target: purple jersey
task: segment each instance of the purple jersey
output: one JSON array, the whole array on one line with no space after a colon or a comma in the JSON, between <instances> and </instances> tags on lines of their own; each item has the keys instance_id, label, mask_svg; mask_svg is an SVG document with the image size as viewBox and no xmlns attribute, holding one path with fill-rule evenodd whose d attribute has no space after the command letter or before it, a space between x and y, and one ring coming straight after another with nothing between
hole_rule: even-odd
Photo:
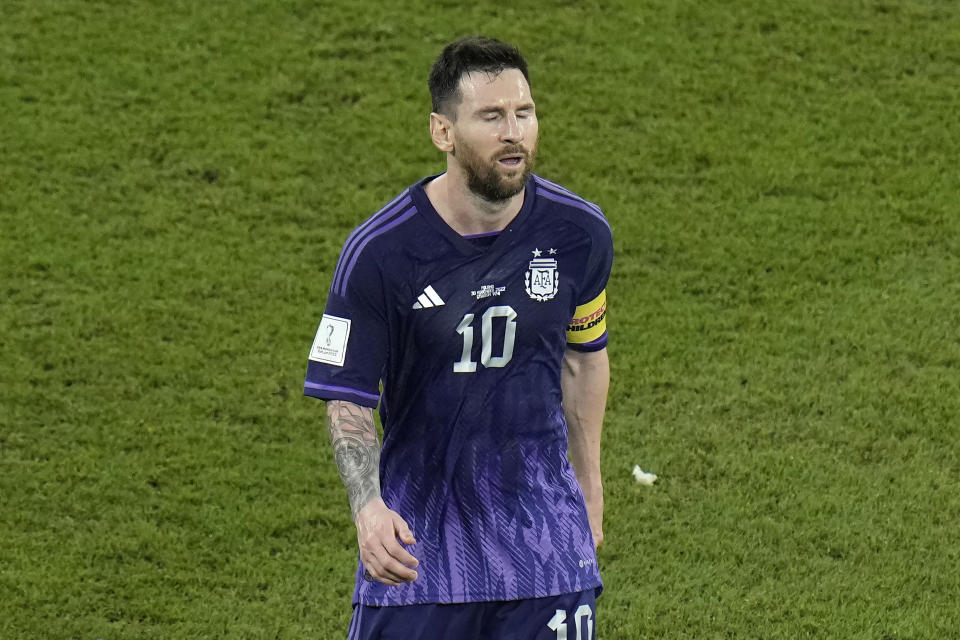
<instances>
[{"instance_id":1,"label":"purple jersey","mask_svg":"<svg viewBox=\"0 0 960 640\"><path fill-rule=\"evenodd\" d=\"M566 349L597 350L606 347L605 290L613 255L610 227L598 207L552 183L531 175L520 212L496 238L469 239L456 234L437 214L423 190L430 177L411 187L356 229L346 242L335 270L324 314L311 350L305 385L307 395L379 408L384 432L380 468L383 501L406 520L418 541L408 549L420 562L417 581L392 588L364 577L364 566L358 568L354 601L369 605L464 602L534 598L581 591L601 586L584 500L567 456L567 428L561 404L561 363Z\"/></svg>"}]
</instances>

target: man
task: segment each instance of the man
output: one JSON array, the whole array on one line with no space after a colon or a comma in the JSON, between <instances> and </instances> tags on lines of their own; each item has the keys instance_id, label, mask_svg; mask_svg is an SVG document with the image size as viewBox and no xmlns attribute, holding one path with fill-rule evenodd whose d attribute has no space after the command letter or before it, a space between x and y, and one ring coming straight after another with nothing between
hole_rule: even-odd
<instances>
[{"instance_id":1,"label":"man","mask_svg":"<svg viewBox=\"0 0 960 640\"><path fill-rule=\"evenodd\" d=\"M495 639L502 638L587 640L594 637L596 596L602 588L594 547L603 540L600 435L609 378L605 321L605 289L612 261L611 230L600 209L561 187L532 174L538 139L538 123L525 60L516 48L496 40L474 37L448 44L434 64L429 82L433 104L429 128L434 145L447 156L446 172L413 184L348 237L336 266L324 314L310 352L304 393L327 401L328 428L357 529L360 557L349 638ZM372 411L378 406L385 436L381 450Z\"/></svg>"}]
</instances>

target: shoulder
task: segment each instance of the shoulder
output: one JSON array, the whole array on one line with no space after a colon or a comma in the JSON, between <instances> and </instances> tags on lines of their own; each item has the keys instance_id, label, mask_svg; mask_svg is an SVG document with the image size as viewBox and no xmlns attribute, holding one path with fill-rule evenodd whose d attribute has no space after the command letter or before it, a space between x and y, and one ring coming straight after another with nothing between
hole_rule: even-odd
<instances>
[{"instance_id":1,"label":"shoulder","mask_svg":"<svg viewBox=\"0 0 960 640\"><path fill-rule=\"evenodd\" d=\"M414 186L406 189L355 228L345 241L335 270L332 285L333 290L342 294L355 270L366 271L389 257L380 248L395 245L399 236L407 233L406 225L416 216L417 211L411 192Z\"/></svg>"},{"instance_id":2,"label":"shoulder","mask_svg":"<svg viewBox=\"0 0 960 640\"><path fill-rule=\"evenodd\" d=\"M416 211L412 193L413 186L404 190L392 200L381 208L353 230L344 244L344 248L353 247L364 245L383 235L393 232L397 232L401 225L413 217Z\"/></svg>"},{"instance_id":3,"label":"shoulder","mask_svg":"<svg viewBox=\"0 0 960 640\"><path fill-rule=\"evenodd\" d=\"M539 205L549 207L548 219L555 221L560 219L578 229L589 238L594 250L603 253L613 253L613 240L611 227L600 206L588 200L558 184L536 175L531 177Z\"/></svg>"},{"instance_id":4,"label":"shoulder","mask_svg":"<svg viewBox=\"0 0 960 640\"><path fill-rule=\"evenodd\" d=\"M559 214L565 219L584 228L592 234L609 237L611 233L610 225L600 206L566 188L535 174L532 178L535 189L536 196L549 202L555 211L554 215Z\"/></svg>"}]
</instances>

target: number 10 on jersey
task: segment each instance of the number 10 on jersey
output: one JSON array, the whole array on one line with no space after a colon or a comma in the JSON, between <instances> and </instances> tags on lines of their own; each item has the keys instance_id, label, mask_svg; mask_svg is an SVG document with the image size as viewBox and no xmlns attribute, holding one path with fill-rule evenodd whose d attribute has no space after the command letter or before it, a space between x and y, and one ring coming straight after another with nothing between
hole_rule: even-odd
<instances>
[{"instance_id":1,"label":"number 10 on jersey","mask_svg":"<svg viewBox=\"0 0 960 640\"><path fill-rule=\"evenodd\" d=\"M481 349L480 364L485 367L493 367L502 368L512 359L516 330L516 321L517 313L510 306L502 305L488 308L483 314L480 321L481 337ZM474 373L477 369L477 362L473 360L474 326L475 314L469 313L464 315L456 330L463 337L463 348L460 360L454 363L453 368L454 373ZM494 318L505 318L501 355L493 355L494 341Z\"/></svg>"},{"instance_id":2,"label":"number 10 on jersey","mask_svg":"<svg viewBox=\"0 0 960 640\"><path fill-rule=\"evenodd\" d=\"M594 625L592 608L587 604L583 604L575 611L574 618L576 633L576 640L594 640L593 629ZM556 632L556 640L575 640L568 637L567 612L561 609L557 609L552 619L547 623L547 627Z\"/></svg>"}]
</instances>

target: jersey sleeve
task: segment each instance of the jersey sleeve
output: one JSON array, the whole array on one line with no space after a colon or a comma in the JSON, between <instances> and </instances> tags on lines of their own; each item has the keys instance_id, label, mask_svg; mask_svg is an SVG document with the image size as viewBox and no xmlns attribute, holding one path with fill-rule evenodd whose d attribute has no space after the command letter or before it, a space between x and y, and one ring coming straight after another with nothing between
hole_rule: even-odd
<instances>
[{"instance_id":1,"label":"jersey sleeve","mask_svg":"<svg viewBox=\"0 0 960 640\"><path fill-rule=\"evenodd\" d=\"M585 276L575 310L567 329L567 345L570 349L586 352L603 350L607 345L608 337L606 325L607 300L606 289L613 262L613 244L610 229L605 223L592 234L592 247L587 263Z\"/></svg>"},{"instance_id":2,"label":"jersey sleeve","mask_svg":"<svg viewBox=\"0 0 960 640\"><path fill-rule=\"evenodd\" d=\"M388 348L387 326L382 279L379 270L369 257L361 254L348 276L341 283L335 279L330 291L322 318L310 349L304 388L305 395L327 400L342 400L373 408L378 405L380 397L380 380Z\"/></svg>"}]
</instances>

